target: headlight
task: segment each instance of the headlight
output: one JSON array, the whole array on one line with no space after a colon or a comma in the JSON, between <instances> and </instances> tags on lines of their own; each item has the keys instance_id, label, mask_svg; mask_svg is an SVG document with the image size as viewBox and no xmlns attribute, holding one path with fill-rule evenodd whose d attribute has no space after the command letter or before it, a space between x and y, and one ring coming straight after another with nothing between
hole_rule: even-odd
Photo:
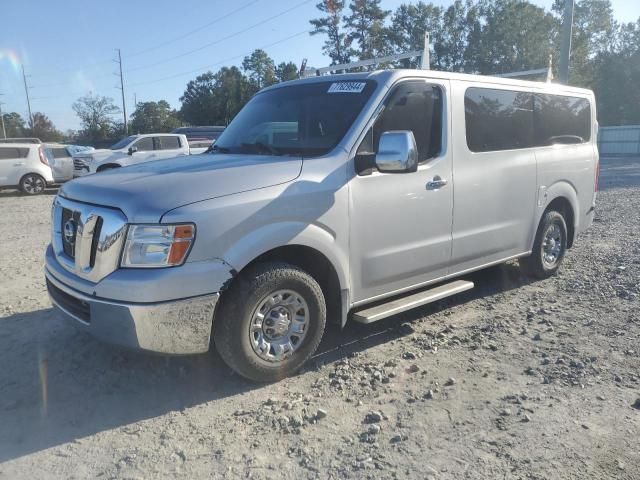
<instances>
[{"instance_id":1,"label":"headlight","mask_svg":"<svg viewBox=\"0 0 640 480\"><path fill-rule=\"evenodd\" d=\"M128 231L121 262L121 267L155 268L182 265L186 259L195 237L195 224L181 224L179 225L130 225Z\"/></svg>"}]
</instances>

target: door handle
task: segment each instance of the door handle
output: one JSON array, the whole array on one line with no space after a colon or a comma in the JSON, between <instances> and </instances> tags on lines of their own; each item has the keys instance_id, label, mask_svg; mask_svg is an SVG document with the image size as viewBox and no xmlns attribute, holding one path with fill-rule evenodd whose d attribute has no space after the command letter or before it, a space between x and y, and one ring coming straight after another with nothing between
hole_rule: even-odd
<instances>
[{"instance_id":1,"label":"door handle","mask_svg":"<svg viewBox=\"0 0 640 480\"><path fill-rule=\"evenodd\" d=\"M435 176L431 181L427 182L426 186L427 190L436 190L443 187L447 185L448 181L444 179L439 176Z\"/></svg>"}]
</instances>

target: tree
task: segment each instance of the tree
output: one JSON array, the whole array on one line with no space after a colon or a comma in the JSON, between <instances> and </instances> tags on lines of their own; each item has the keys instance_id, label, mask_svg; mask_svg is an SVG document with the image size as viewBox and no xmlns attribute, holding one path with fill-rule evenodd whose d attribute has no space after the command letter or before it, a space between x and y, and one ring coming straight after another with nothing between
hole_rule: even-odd
<instances>
[{"instance_id":1,"label":"tree","mask_svg":"<svg viewBox=\"0 0 640 480\"><path fill-rule=\"evenodd\" d=\"M275 71L275 75L278 81L281 82L292 80L299 78L298 72L298 68L295 63L291 62L282 62L276 66Z\"/></svg>"},{"instance_id":2,"label":"tree","mask_svg":"<svg viewBox=\"0 0 640 480\"><path fill-rule=\"evenodd\" d=\"M494 0L483 3L479 10L478 24L470 33L465 54L469 67L482 74L505 73L547 67L550 56L554 51L554 42L559 26L557 19L550 13L541 8L522 0Z\"/></svg>"},{"instance_id":3,"label":"tree","mask_svg":"<svg viewBox=\"0 0 640 480\"><path fill-rule=\"evenodd\" d=\"M228 124L235 115L255 92L256 86L246 78L238 68L234 67L224 67L216 73L208 72L189 82L183 96L179 99L182 103L181 114L185 121L192 125L205 125Z\"/></svg>"},{"instance_id":4,"label":"tree","mask_svg":"<svg viewBox=\"0 0 640 480\"><path fill-rule=\"evenodd\" d=\"M309 34L314 35L322 33L328 36L322 48L323 52L331 58L331 64L341 64L350 62L352 52L350 46L351 42L342 28L342 13L345 7L344 0L323 0L315 6L326 15L322 17L310 20L311 25L315 28Z\"/></svg>"},{"instance_id":5,"label":"tree","mask_svg":"<svg viewBox=\"0 0 640 480\"><path fill-rule=\"evenodd\" d=\"M274 62L264 50L257 49L252 52L252 54L243 58L242 66L250 81L256 86L256 90L259 90L264 87L277 83L277 80L275 72L275 66Z\"/></svg>"},{"instance_id":6,"label":"tree","mask_svg":"<svg viewBox=\"0 0 640 480\"><path fill-rule=\"evenodd\" d=\"M441 43L441 29L443 8L436 6L421 1L415 4L401 4L392 15L390 27L387 34L390 43L396 53L402 53L407 51L423 49L425 32L430 32L431 42L434 46L434 54L431 59L431 63L435 68L444 69L439 59L439 51ZM417 59L406 59L400 62L403 68L416 68L420 65Z\"/></svg>"},{"instance_id":7,"label":"tree","mask_svg":"<svg viewBox=\"0 0 640 480\"><path fill-rule=\"evenodd\" d=\"M44 141L57 142L62 141L63 137L62 133L56 129L53 123L44 113L38 112L33 112L33 127L30 131L30 135Z\"/></svg>"},{"instance_id":8,"label":"tree","mask_svg":"<svg viewBox=\"0 0 640 480\"><path fill-rule=\"evenodd\" d=\"M119 108L113 103L113 99L108 97L90 94L77 100L72 107L81 121L83 128L83 137L91 141L104 140L109 138L112 132L111 128L114 122L111 116L119 112Z\"/></svg>"},{"instance_id":9,"label":"tree","mask_svg":"<svg viewBox=\"0 0 640 480\"><path fill-rule=\"evenodd\" d=\"M26 124L25 120L21 116L21 115L15 112L8 113L3 113L3 117L5 128L7 138L24 137L27 135L26 128Z\"/></svg>"},{"instance_id":10,"label":"tree","mask_svg":"<svg viewBox=\"0 0 640 480\"><path fill-rule=\"evenodd\" d=\"M166 133L182 125L175 110L171 110L169 103L164 100L160 100L157 102L152 101L146 102L139 102L131 116L131 120L129 126L131 132L136 133Z\"/></svg>"},{"instance_id":11,"label":"tree","mask_svg":"<svg viewBox=\"0 0 640 480\"><path fill-rule=\"evenodd\" d=\"M569 79L570 84L581 86L588 86L592 84L595 73L593 69L594 65L594 60L597 56L614 49L618 26L615 21L610 0L584 0L576 2L574 12ZM564 7L564 3L557 0L552 9L560 15ZM557 51L561 48L558 44Z\"/></svg>"},{"instance_id":12,"label":"tree","mask_svg":"<svg viewBox=\"0 0 640 480\"><path fill-rule=\"evenodd\" d=\"M352 0L349 6L351 14L344 19L346 27L349 29L348 37L351 42L356 41L360 48L358 54L360 59L368 59L388 52L386 47L384 21L391 12L380 8L381 0Z\"/></svg>"}]
</instances>

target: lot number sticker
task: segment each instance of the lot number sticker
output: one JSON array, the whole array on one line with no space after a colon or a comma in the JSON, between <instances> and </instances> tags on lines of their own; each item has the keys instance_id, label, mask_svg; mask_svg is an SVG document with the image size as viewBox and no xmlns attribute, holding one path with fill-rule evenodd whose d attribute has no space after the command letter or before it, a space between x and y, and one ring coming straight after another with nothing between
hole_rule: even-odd
<instances>
[{"instance_id":1,"label":"lot number sticker","mask_svg":"<svg viewBox=\"0 0 640 480\"><path fill-rule=\"evenodd\" d=\"M328 93L361 93L366 86L366 82L335 82L337 83L332 83L328 90Z\"/></svg>"}]
</instances>

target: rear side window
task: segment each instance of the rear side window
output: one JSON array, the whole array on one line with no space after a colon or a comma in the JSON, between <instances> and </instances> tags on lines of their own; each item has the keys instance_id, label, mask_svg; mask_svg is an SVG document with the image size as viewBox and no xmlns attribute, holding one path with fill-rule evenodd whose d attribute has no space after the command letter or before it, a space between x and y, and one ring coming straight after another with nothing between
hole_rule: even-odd
<instances>
[{"instance_id":1,"label":"rear side window","mask_svg":"<svg viewBox=\"0 0 640 480\"><path fill-rule=\"evenodd\" d=\"M468 88L465 95L465 117L467 145L472 152L481 152L507 150L534 147L534 128L533 97L531 93L495 89L475 88Z\"/></svg>"},{"instance_id":2,"label":"rear side window","mask_svg":"<svg viewBox=\"0 0 640 480\"><path fill-rule=\"evenodd\" d=\"M179 137L175 136L161 136L156 138L158 142L156 148L156 149L160 150L164 150L177 149L181 148Z\"/></svg>"},{"instance_id":3,"label":"rear side window","mask_svg":"<svg viewBox=\"0 0 640 480\"><path fill-rule=\"evenodd\" d=\"M49 149L52 153L54 158L66 158L70 157L70 156L65 148L51 148Z\"/></svg>"},{"instance_id":4,"label":"rear side window","mask_svg":"<svg viewBox=\"0 0 640 480\"><path fill-rule=\"evenodd\" d=\"M589 101L583 98L545 94L535 94L535 120L536 146L544 146L556 144L576 144L588 142L591 136L591 110Z\"/></svg>"},{"instance_id":5,"label":"rear side window","mask_svg":"<svg viewBox=\"0 0 640 480\"><path fill-rule=\"evenodd\" d=\"M28 156L29 150L28 148L3 147L0 147L0 160L14 159L25 158Z\"/></svg>"}]
</instances>

